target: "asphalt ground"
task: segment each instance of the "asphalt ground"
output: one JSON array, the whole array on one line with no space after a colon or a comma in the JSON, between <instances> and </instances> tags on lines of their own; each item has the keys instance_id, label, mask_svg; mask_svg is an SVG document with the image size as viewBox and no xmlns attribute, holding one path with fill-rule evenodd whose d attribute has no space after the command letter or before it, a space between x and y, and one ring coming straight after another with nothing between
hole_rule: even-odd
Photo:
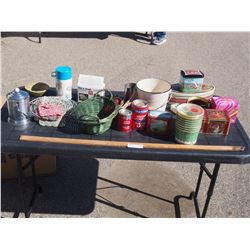
<instances>
[{"instance_id":1,"label":"asphalt ground","mask_svg":"<svg viewBox=\"0 0 250 250\"><path fill-rule=\"evenodd\" d=\"M57 65L70 65L73 69L73 86L76 87L78 74L86 74L104 76L107 89L123 90L125 83L134 82L146 78L159 78L174 83L178 82L180 69L194 68L201 69L205 75L205 82L215 84L217 95L228 96L235 96L240 103L240 111L238 116L246 131L250 135L249 104L250 89L249 72L249 33L211 33L169 32L167 42L160 46L152 46L144 33L62 33L44 34L40 45L35 34L9 34L1 39L2 86L2 97L17 86L24 85L31 81L43 81L54 87L54 80L50 75ZM188 195L194 188L198 175L199 169L198 164L165 162L148 162L140 161L91 159L86 161L79 159L59 158L57 166L57 174L46 177L39 177L39 182L43 185L44 192L37 200L31 217L175 217L175 209L171 202L176 195ZM222 165L211 202L206 217L250 217L250 165L229 165ZM17 185L15 180L2 180L1 192L2 196L2 217L12 217L15 210L20 207ZM181 204L181 217L195 217L193 201L183 200ZM209 180L205 177L200 192L200 198L205 197Z\"/></svg>"}]
</instances>

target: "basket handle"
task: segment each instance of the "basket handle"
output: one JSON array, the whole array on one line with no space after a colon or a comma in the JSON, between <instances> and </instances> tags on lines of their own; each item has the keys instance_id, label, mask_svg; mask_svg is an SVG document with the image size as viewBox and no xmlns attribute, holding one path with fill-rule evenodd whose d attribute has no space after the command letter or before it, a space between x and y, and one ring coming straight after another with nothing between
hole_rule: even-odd
<instances>
[{"instance_id":1,"label":"basket handle","mask_svg":"<svg viewBox=\"0 0 250 250\"><path fill-rule=\"evenodd\" d=\"M100 93L104 91L105 93L105 91L109 93L110 97L109 96L109 100L112 100L113 99L113 95L111 91L107 89L103 89L99 90L96 94L95 92L94 98L95 97Z\"/></svg>"},{"instance_id":2,"label":"basket handle","mask_svg":"<svg viewBox=\"0 0 250 250\"><path fill-rule=\"evenodd\" d=\"M97 121L98 125L101 123L99 117L93 116L89 116L83 115L79 117L79 120L83 123L89 123L87 124L92 123L96 123Z\"/></svg>"}]
</instances>

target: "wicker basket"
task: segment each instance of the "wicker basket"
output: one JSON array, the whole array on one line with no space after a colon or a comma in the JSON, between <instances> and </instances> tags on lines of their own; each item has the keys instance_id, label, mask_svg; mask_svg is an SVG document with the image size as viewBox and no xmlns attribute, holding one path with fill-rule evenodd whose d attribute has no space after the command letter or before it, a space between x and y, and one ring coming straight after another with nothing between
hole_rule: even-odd
<instances>
[{"instance_id":1,"label":"wicker basket","mask_svg":"<svg viewBox=\"0 0 250 250\"><path fill-rule=\"evenodd\" d=\"M76 104L74 101L70 100L65 97L55 96L42 96L44 97L39 97L35 99L30 102L30 111L31 115L34 119L35 120L39 122L39 125L43 126L47 126L58 127L60 123L61 120L66 112L76 106ZM37 111L39 104L42 104L40 103L53 104L61 104L64 110L64 114L62 116L58 117L40 117Z\"/></svg>"},{"instance_id":2,"label":"wicker basket","mask_svg":"<svg viewBox=\"0 0 250 250\"><path fill-rule=\"evenodd\" d=\"M78 104L74 109L74 114L79 122L80 125L83 132L90 134L101 134L107 131L111 126L113 119L117 114L120 107L114 100L112 94L109 90L110 98L104 97L98 95L102 90L95 94L92 98L86 100Z\"/></svg>"}]
</instances>

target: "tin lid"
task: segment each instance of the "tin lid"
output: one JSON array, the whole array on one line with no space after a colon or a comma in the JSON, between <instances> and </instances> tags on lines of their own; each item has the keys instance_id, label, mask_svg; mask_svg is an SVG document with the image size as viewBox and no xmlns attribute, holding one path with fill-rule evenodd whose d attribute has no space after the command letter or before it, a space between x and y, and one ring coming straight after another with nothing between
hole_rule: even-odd
<instances>
[{"instance_id":1,"label":"tin lid","mask_svg":"<svg viewBox=\"0 0 250 250\"><path fill-rule=\"evenodd\" d=\"M132 111L131 111L127 109L123 108L119 110L119 114L125 116L131 116L132 115Z\"/></svg>"},{"instance_id":2,"label":"tin lid","mask_svg":"<svg viewBox=\"0 0 250 250\"><path fill-rule=\"evenodd\" d=\"M183 118L190 120L194 119L198 119L202 117L203 117L204 113L204 109L201 107L195 104L184 103L177 106L177 115L178 115Z\"/></svg>"},{"instance_id":3,"label":"tin lid","mask_svg":"<svg viewBox=\"0 0 250 250\"><path fill-rule=\"evenodd\" d=\"M188 78L204 78L204 76L203 72L199 71L201 70L187 69L189 70L181 70L181 72L180 72L183 77Z\"/></svg>"},{"instance_id":4,"label":"tin lid","mask_svg":"<svg viewBox=\"0 0 250 250\"><path fill-rule=\"evenodd\" d=\"M214 121L229 121L230 119L229 115L228 115L227 111L214 109L206 109L205 112L205 119L203 120Z\"/></svg>"},{"instance_id":5,"label":"tin lid","mask_svg":"<svg viewBox=\"0 0 250 250\"><path fill-rule=\"evenodd\" d=\"M21 90L18 87L16 88L11 92L8 94L7 95L7 99L9 100L13 100L17 101L22 100L29 98L29 96L28 92Z\"/></svg>"},{"instance_id":6,"label":"tin lid","mask_svg":"<svg viewBox=\"0 0 250 250\"><path fill-rule=\"evenodd\" d=\"M168 111L150 110L152 111L149 111L148 116L151 118L158 119L156 118L163 119L167 119L172 118L174 117L173 113L172 113Z\"/></svg>"},{"instance_id":7,"label":"tin lid","mask_svg":"<svg viewBox=\"0 0 250 250\"><path fill-rule=\"evenodd\" d=\"M144 108L148 107L148 102L145 100L139 99L137 99L133 101L132 104L132 105L137 107L140 108Z\"/></svg>"}]
</instances>

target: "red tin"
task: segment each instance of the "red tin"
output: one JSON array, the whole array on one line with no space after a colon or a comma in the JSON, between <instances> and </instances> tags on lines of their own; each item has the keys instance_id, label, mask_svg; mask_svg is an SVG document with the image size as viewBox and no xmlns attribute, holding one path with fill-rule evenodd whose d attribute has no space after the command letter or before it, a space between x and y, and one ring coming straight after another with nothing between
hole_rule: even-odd
<instances>
[{"instance_id":1,"label":"red tin","mask_svg":"<svg viewBox=\"0 0 250 250\"><path fill-rule=\"evenodd\" d=\"M119 131L126 132L130 132L132 129L132 112L130 110L126 109L120 109L119 113L118 114L118 120L117 127Z\"/></svg>"},{"instance_id":2,"label":"red tin","mask_svg":"<svg viewBox=\"0 0 250 250\"><path fill-rule=\"evenodd\" d=\"M137 99L133 101L131 105L131 106L133 113L140 115L147 114L148 112L148 105L146 101L139 99Z\"/></svg>"},{"instance_id":3,"label":"red tin","mask_svg":"<svg viewBox=\"0 0 250 250\"><path fill-rule=\"evenodd\" d=\"M148 105L146 101L139 99L132 101L131 108L133 113L132 116L132 128L136 130L144 130L146 126L146 123L148 111Z\"/></svg>"},{"instance_id":4,"label":"red tin","mask_svg":"<svg viewBox=\"0 0 250 250\"><path fill-rule=\"evenodd\" d=\"M146 126L146 120L144 121L140 121L132 120L132 128L136 130L144 130Z\"/></svg>"},{"instance_id":5,"label":"red tin","mask_svg":"<svg viewBox=\"0 0 250 250\"><path fill-rule=\"evenodd\" d=\"M229 133L230 123L230 118L227 112L227 111L218 110L214 109L204 109L205 112L204 115L202 127L200 132L204 133L215 134L222 134L226 135Z\"/></svg>"}]
</instances>

